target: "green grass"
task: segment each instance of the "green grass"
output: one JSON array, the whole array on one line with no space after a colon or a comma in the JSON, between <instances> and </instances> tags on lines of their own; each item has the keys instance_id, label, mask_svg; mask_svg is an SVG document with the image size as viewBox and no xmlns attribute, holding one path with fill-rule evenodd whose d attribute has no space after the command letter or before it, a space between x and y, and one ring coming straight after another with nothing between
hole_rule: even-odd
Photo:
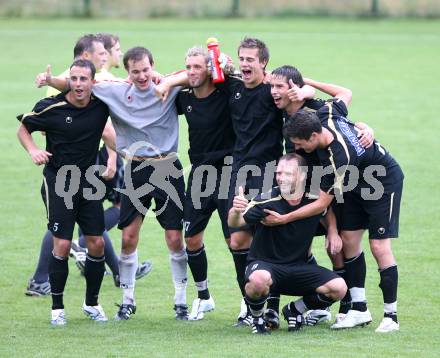
<instances>
[{"instance_id":1,"label":"green grass","mask_svg":"<svg viewBox=\"0 0 440 358\"><path fill-rule=\"evenodd\" d=\"M188 20L100 21L60 20L1 20L0 25L0 42L3 53L0 59L0 98L2 117L0 132L1 171L0 206L0 247L2 267L0 278L0 356L198 356L203 357L234 356L360 356L438 356L436 345L440 336L437 322L440 312L439 276L440 268L438 190L439 166L435 158L438 151L438 51L440 43L440 23L436 21L377 21L315 18L291 19ZM28 111L44 92L33 87L33 77L50 63L55 73L63 71L70 62L74 41L85 32L107 31L119 33L124 50L139 44L152 49L158 70L165 73L182 68L185 50L195 44L203 44L209 36L218 36L223 50L235 56L237 43L245 34L265 39L271 50L270 68L285 64L294 64L308 77L341 84L353 89L354 97L350 110L353 119L367 122L375 128L376 136L401 164L406 176L401 212L400 238L392 244L399 264L399 312L401 332L383 337L373 332L381 317L382 301L375 264L367 247L367 295L374 322L367 328L334 333L324 326L307 329L298 334L288 334L285 327L269 337L254 337L247 329L239 330L230 327L238 312L239 292L235 282L232 259L223 242L219 223L215 215L206 232L210 286L218 308L203 321L193 323L173 321L172 289L166 249L162 231L153 219L148 219L142 229L139 251L141 259L151 258L154 263L153 273L138 283L136 291L138 311L132 320L120 324L113 322L100 326L85 319L80 308L83 299L84 283L72 262L66 292L66 309L70 324L62 330L49 327L50 298L33 299L24 296L25 285L36 265L41 238L45 228L45 210L40 198L41 168L34 166L16 139L16 114ZM103 284L101 302L110 317L115 311L114 302L120 302L120 294L107 276ZM184 165L188 165L186 125L182 120L179 151ZM313 249L320 262L329 265L319 238ZM110 233L118 250L120 242L120 233L115 229ZM195 295L192 280L187 291L189 304Z\"/></svg>"}]
</instances>

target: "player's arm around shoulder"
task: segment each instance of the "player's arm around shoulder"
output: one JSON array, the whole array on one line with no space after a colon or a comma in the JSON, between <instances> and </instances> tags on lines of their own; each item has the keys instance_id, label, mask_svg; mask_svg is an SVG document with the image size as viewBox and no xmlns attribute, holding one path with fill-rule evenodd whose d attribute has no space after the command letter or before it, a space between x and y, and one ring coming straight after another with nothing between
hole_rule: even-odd
<instances>
[{"instance_id":1,"label":"player's arm around shoulder","mask_svg":"<svg viewBox=\"0 0 440 358\"><path fill-rule=\"evenodd\" d=\"M352 98L352 92L350 89L334 84L327 83L321 82L308 78L304 78L304 83L315 88L316 89L329 95L332 97L337 98L343 101L347 108L351 102Z\"/></svg>"},{"instance_id":2,"label":"player's arm around shoulder","mask_svg":"<svg viewBox=\"0 0 440 358\"><path fill-rule=\"evenodd\" d=\"M57 90L62 92L68 90L69 88L69 84L68 79L64 76L63 75L57 76L53 76L52 74L51 65L47 65L45 72L40 73L36 76L35 83L38 89L44 86L49 86L56 89Z\"/></svg>"},{"instance_id":3,"label":"player's arm around shoulder","mask_svg":"<svg viewBox=\"0 0 440 358\"><path fill-rule=\"evenodd\" d=\"M320 193L319 198L310 203L303 206L289 213L285 214L281 214L271 210L266 209L264 210L268 215L262 220L262 224L269 226L273 226L284 225L292 221L296 221L321 214L325 211L332 201L334 196L325 192L321 190Z\"/></svg>"},{"instance_id":4,"label":"player's arm around shoulder","mask_svg":"<svg viewBox=\"0 0 440 358\"><path fill-rule=\"evenodd\" d=\"M162 101L166 101L172 89L176 87L187 86L189 85L188 76L186 71L181 71L179 72L165 76L162 78L160 83L156 85L155 89L155 93L157 97L159 97Z\"/></svg>"}]
</instances>

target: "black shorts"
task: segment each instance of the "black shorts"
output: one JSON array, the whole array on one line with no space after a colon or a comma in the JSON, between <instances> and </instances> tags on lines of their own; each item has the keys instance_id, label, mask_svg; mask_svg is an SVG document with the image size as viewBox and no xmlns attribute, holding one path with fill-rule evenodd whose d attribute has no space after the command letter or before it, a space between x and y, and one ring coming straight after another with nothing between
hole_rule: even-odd
<instances>
[{"instance_id":1,"label":"black shorts","mask_svg":"<svg viewBox=\"0 0 440 358\"><path fill-rule=\"evenodd\" d=\"M104 199L109 201L114 204L119 204L121 200L121 196L119 192L114 189L123 187L124 171L124 163L120 156L117 154L116 171L114 177L110 180L105 180L100 177L100 178L106 187L106 191ZM107 166L108 154L106 147L103 145L98 153L97 164Z\"/></svg>"},{"instance_id":2,"label":"black shorts","mask_svg":"<svg viewBox=\"0 0 440 358\"><path fill-rule=\"evenodd\" d=\"M97 236L101 236L105 230L103 206L101 199L91 200L84 197L84 189L91 189L93 193L95 188L86 180L84 174L81 175L78 191L72 197L71 203L62 196L58 195L55 189L56 183L57 171L47 166L44 170L44 177L43 184L41 188L41 195L46 207L48 222L48 228L54 236L63 239L72 240L75 222L80 226L84 235ZM63 178L59 177L59 181L65 179L64 192L68 192L71 184L71 174Z\"/></svg>"},{"instance_id":3,"label":"black shorts","mask_svg":"<svg viewBox=\"0 0 440 358\"><path fill-rule=\"evenodd\" d=\"M221 178L221 173L222 167L213 166L209 166L209 172L203 169L208 167L204 165L202 166L193 166L189 175L185 197L184 210L184 223L185 237L191 237L203 231L207 225L213 212L217 210L221 222L223 234L226 239L230 237L227 220L228 216L228 200L224 195L219 195L219 190Z\"/></svg>"},{"instance_id":4,"label":"black shorts","mask_svg":"<svg viewBox=\"0 0 440 358\"><path fill-rule=\"evenodd\" d=\"M156 205L154 211L159 224L166 230L182 230L183 209L184 197L184 182L182 166L176 156L170 156L164 159L154 159L142 161L128 161L125 170L123 189L127 192L121 195L120 221L117 228L122 229L127 226L140 214L144 217L151 205L152 199L154 199Z\"/></svg>"},{"instance_id":5,"label":"black shorts","mask_svg":"<svg viewBox=\"0 0 440 358\"><path fill-rule=\"evenodd\" d=\"M301 296L311 294L315 292L317 288L336 278L340 277L335 273L328 269L315 264L276 264L267 262L265 261L258 260L248 263L245 273L245 279L247 283L251 274L257 270L264 270L270 272L273 283L269 291L284 295L295 296Z\"/></svg>"},{"instance_id":6,"label":"black shorts","mask_svg":"<svg viewBox=\"0 0 440 358\"><path fill-rule=\"evenodd\" d=\"M376 200L364 200L358 192L350 192L344 193L344 204L342 205L341 222L340 226L342 230L351 231L363 229L368 229L369 233L369 239L375 239L398 238L399 224L400 204L403 186L403 181L400 181L391 188L386 190L380 199Z\"/></svg>"},{"instance_id":7,"label":"black shorts","mask_svg":"<svg viewBox=\"0 0 440 358\"><path fill-rule=\"evenodd\" d=\"M228 201L228 209L232 208L234 196L238 195L239 187L243 187L246 198L250 200L262 192L270 192L273 186L276 185L275 176L276 162L274 166L265 166L253 164L242 165L239 170L234 168L231 175L231 180L229 188ZM250 225L245 225L238 228L229 228L229 232L249 231L253 231ZM257 172L255 173L251 172L251 168L254 168Z\"/></svg>"}]
</instances>

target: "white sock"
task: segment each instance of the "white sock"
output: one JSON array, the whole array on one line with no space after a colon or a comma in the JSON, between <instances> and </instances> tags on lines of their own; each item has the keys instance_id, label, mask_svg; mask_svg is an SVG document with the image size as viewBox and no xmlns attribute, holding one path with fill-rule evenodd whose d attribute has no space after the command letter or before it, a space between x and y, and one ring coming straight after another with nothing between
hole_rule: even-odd
<instances>
[{"instance_id":1,"label":"white sock","mask_svg":"<svg viewBox=\"0 0 440 358\"><path fill-rule=\"evenodd\" d=\"M366 302L366 299L365 288L353 287L351 288L350 289L350 293L352 300L352 302Z\"/></svg>"},{"instance_id":2,"label":"white sock","mask_svg":"<svg viewBox=\"0 0 440 358\"><path fill-rule=\"evenodd\" d=\"M134 295L135 279L138 263L138 259L137 250L130 254L125 254L121 253L119 263L120 286L123 290L123 304L135 304Z\"/></svg>"},{"instance_id":3,"label":"white sock","mask_svg":"<svg viewBox=\"0 0 440 358\"><path fill-rule=\"evenodd\" d=\"M208 280L203 280L205 281L195 282L195 285L197 289L197 291L202 291L207 289L208 287Z\"/></svg>"},{"instance_id":4,"label":"white sock","mask_svg":"<svg viewBox=\"0 0 440 358\"><path fill-rule=\"evenodd\" d=\"M186 304L186 298L187 276L187 254L185 248L181 250L176 252L170 252L170 261L171 271L175 289L174 302L177 305L181 305Z\"/></svg>"},{"instance_id":5,"label":"white sock","mask_svg":"<svg viewBox=\"0 0 440 358\"><path fill-rule=\"evenodd\" d=\"M384 313L389 314L396 314L397 312L397 301L396 301L392 303L384 303Z\"/></svg>"}]
</instances>

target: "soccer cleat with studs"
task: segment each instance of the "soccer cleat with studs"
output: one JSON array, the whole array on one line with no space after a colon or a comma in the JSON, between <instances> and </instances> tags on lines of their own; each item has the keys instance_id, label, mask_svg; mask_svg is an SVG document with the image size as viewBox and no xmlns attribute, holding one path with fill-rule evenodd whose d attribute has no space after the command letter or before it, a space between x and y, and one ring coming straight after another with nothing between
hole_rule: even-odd
<instances>
[{"instance_id":1,"label":"soccer cleat with studs","mask_svg":"<svg viewBox=\"0 0 440 358\"><path fill-rule=\"evenodd\" d=\"M35 279L30 279L27 286L27 291L26 289L25 295L30 296L37 297L49 295L51 294L51 287L49 281L47 281L39 283L34 280Z\"/></svg>"},{"instance_id":2,"label":"soccer cleat with studs","mask_svg":"<svg viewBox=\"0 0 440 358\"><path fill-rule=\"evenodd\" d=\"M252 333L255 334L269 334L271 333L270 329L266 326L266 323L263 317L255 317L253 318L252 327Z\"/></svg>"},{"instance_id":3,"label":"soccer cleat with studs","mask_svg":"<svg viewBox=\"0 0 440 358\"><path fill-rule=\"evenodd\" d=\"M304 319L302 315L303 314L296 314L290 310L289 305L289 304L283 307L282 311L284 318L286 321L288 325L288 331L292 332L299 331L302 327L304 323Z\"/></svg>"},{"instance_id":4,"label":"soccer cleat with studs","mask_svg":"<svg viewBox=\"0 0 440 358\"><path fill-rule=\"evenodd\" d=\"M189 313L188 312L188 306L185 304L176 304L173 309L175 310L175 319L178 320L188 320Z\"/></svg>"},{"instance_id":5,"label":"soccer cleat with studs","mask_svg":"<svg viewBox=\"0 0 440 358\"><path fill-rule=\"evenodd\" d=\"M272 330L275 330L279 328L280 327L280 323L279 314L278 312L272 309L266 309L266 311L264 313L264 319L268 328Z\"/></svg>"},{"instance_id":6,"label":"soccer cleat with studs","mask_svg":"<svg viewBox=\"0 0 440 358\"><path fill-rule=\"evenodd\" d=\"M132 304L122 304L120 305L116 304L117 307L119 307L119 309L114 318L114 319L118 321L130 319L131 315L136 313L136 306Z\"/></svg>"},{"instance_id":7,"label":"soccer cleat with studs","mask_svg":"<svg viewBox=\"0 0 440 358\"><path fill-rule=\"evenodd\" d=\"M64 309L53 309L51 312L51 322L50 322L52 326L65 326L67 323L66 316L65 318L65 313Z\"/></svg>"}]
</instances>

